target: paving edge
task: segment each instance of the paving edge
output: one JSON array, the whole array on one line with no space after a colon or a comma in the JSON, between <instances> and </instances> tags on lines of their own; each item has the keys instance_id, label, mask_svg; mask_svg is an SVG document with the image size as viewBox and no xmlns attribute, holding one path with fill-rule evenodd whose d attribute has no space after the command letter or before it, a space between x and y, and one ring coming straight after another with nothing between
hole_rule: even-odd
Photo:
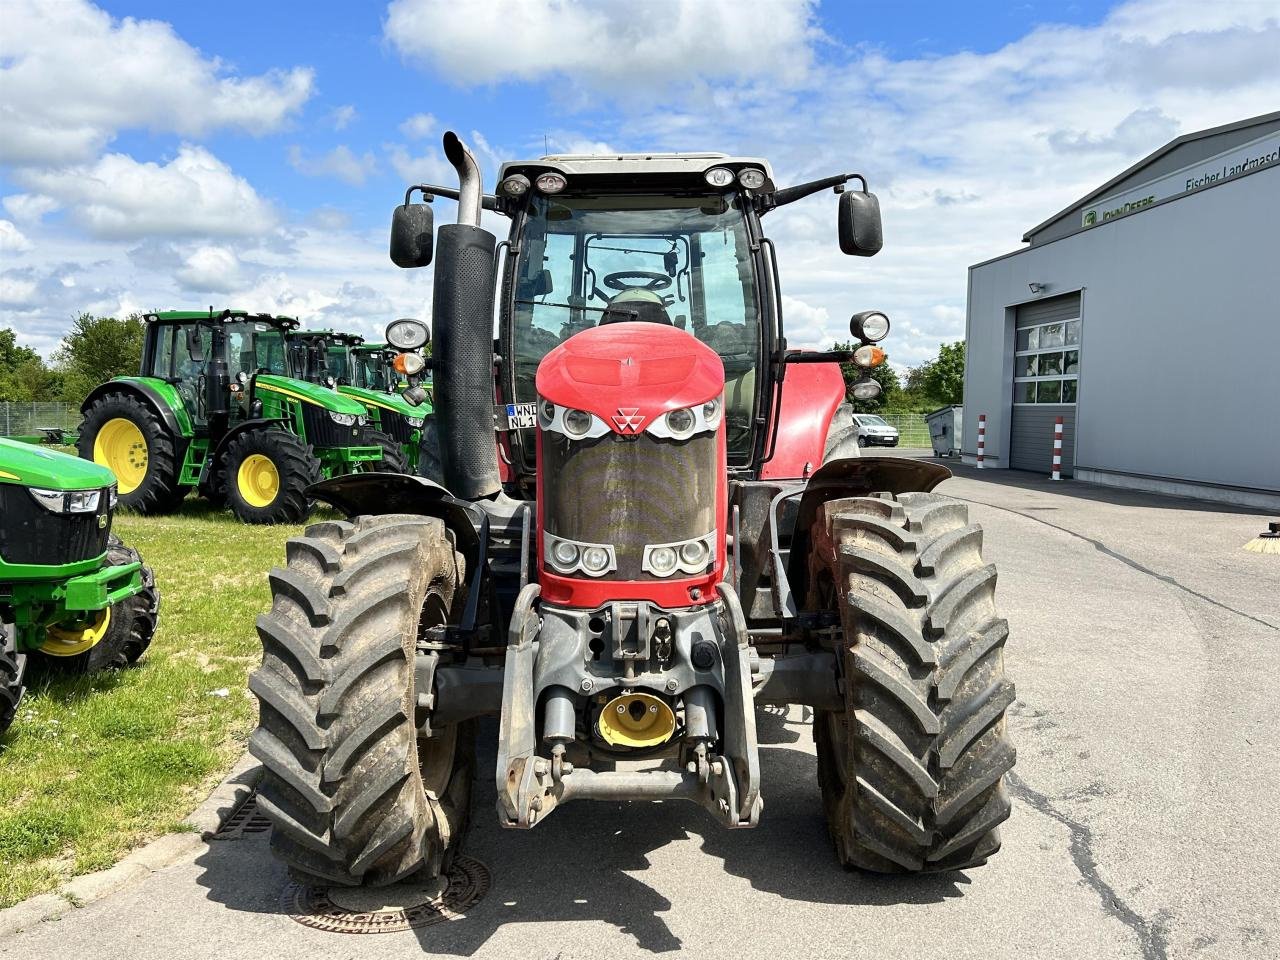
<instances>
[{"instance_id":1,"label":"paving edge","mask_svg":"<svg viewBox=\"0 0 1280 960\"><path fill-rule=\"evenodd\" d=\"M190 828L190 832L174 833L160 837L132 851L113 867L72 878L53 892L40 894L0 911L0 937L10 935L94 902L120 890L141 882L155 872L187 858L200 849L252 792L261 775L261 766L246 753L203 802L182 822Z\"/></svg>"}]
</instances>

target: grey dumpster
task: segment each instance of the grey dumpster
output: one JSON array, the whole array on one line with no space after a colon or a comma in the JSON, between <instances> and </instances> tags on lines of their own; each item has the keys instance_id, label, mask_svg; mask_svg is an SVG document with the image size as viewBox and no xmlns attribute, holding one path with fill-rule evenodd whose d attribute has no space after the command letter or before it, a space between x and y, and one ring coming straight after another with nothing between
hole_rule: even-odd
<instances>
[{"instance_id":1,"label":"grey dumpster","mask_svg":"<svg viewBox=\"0 0 1280 960\"><path fill-rule=\"evenodd\" d=\"M963 406L950 405L925 415L925 419L928 426L935 456L945 457L958 456L960 452L963 427Z\"/></svg>"}]
</instances>

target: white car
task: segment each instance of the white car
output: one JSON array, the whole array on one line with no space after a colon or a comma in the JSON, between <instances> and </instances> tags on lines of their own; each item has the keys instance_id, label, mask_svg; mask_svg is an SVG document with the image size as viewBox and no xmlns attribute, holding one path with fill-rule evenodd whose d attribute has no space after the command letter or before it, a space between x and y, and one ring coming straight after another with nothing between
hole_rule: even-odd
<instances>
[{"instance_id":1,"label":"white car","mask_svg":"<svg viewBox=\"0 0 1280 960\"><path fill-rule=\"evenodd\" d=\"M876 446L897 446L899 442L899 431L879 416L871 414L854 414L853 418L857 431L857 442L859 447Z\"/></svg>"}]
</instances>

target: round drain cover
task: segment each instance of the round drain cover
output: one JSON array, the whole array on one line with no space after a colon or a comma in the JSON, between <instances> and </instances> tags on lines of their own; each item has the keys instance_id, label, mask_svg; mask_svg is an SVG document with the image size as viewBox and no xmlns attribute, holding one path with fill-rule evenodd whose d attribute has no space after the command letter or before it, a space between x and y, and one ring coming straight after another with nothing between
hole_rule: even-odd
<instances>
[{"instance_id":1,"label":"round drain cover","mask_svg":"<svg viewBox=\"0 0 1280 960\"><path fill-rule=\"evenodd\" d=\"M410 881L384 887L314 887L293 883L286 887L282 898L284 910L301 924L327 932L362 934L399 932L459 918L487 894L490 884L490 873L480 861L458 855L446 876L428 881Z\"/></svg>"}]
</instances>

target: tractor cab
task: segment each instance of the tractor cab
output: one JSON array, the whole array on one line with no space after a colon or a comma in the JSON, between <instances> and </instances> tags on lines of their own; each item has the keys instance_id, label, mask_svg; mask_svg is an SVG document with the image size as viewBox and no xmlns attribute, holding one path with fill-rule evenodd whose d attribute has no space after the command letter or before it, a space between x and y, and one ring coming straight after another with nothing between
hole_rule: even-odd
<instances>
[{"instance_id":1,"label":"tractor cab","mask_svg":"<svg viewBox=\"0 0 1280 960\"><path fill-rule=\"evenodd\" d=\"M298 330L290 333L288 339L290 358L296 376L310 382L329 387L352 385L354 376L352 350L364 343L364 337L330 330Z\"/></svg>"},{"instance_id":2,"label":"tractor cab","mask_svg":"<svg viewBox=\"0 0 1280 960\"><path fill-rule=\"evenodd\" d=\"M387 344L380 343L363 343L352 348L352 386L362 389L397 394L404 383L403 376L394 366L397 352Z\"/></svg>"}]
</instances>

